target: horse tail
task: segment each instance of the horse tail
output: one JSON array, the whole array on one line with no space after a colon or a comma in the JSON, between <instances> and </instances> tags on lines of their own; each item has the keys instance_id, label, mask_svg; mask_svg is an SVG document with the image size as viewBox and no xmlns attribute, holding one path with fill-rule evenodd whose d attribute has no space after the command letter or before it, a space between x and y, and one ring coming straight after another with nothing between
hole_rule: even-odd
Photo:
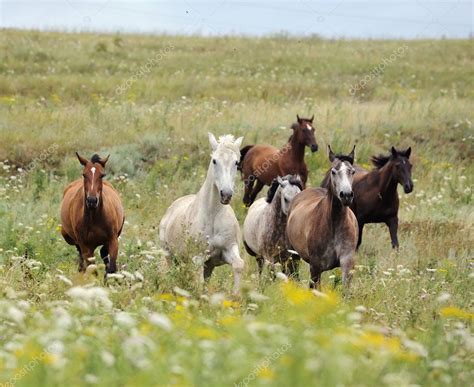
<instances>
[{"instance_id":1,"label":"horse tail","mask_svg":"<svg viewBox=\"0 0 474 387\"><path fill-rule=\"evenodd\" d=\"M245 250L246 250L248 254L255 257L257 254L252 250L250 248L245 241L245 239L243 242Z\"/></svg>"},{"instance_id":2,"label":"horse tail","mask_svg":"<svg viewBox=\"0 0 474 387\"><path fill-rule=\"evenodd\" d=\"M243 147L240 152L241 156L240 159L237 169L240 171L242 171L242 167L243 163L245 157L248 152L254 145L248 145L244 147Z\"/></svg>"}]
</instances>

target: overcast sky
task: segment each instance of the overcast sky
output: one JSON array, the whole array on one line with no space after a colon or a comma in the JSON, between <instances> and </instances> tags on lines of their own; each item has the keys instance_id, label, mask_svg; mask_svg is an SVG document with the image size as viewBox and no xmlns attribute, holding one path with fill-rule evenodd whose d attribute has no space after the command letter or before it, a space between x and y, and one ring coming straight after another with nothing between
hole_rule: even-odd
<instances>
[{"instance_id":1,"label":"overcast sky","mask_svg":"<svg viewBox=\"0 0 474 387\"><path fill-rule=\"evenodd\" d=\"M44 1L0 0L0 23L2 27L29 28L90 31L158 33L215 35L235 34L259 36L280 33L305 36L315 34L326 37L371 38L466 38L472 35L473 8L472 1L385 1L381 0L361 1L342 0L324 1L297 0L291 1L201 1L185 0L169 1L108 0L94 1L60 0Z\"/></svg>"}]
</instances>

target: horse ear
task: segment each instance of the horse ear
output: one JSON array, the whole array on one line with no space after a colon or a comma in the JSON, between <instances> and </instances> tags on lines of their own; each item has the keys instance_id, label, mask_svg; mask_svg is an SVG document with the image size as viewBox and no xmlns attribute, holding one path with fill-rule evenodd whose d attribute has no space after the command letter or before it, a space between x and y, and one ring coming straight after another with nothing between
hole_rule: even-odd
<instances>
[{"instance_id":1,"label":"horse ear","mask_svg":"<svg viewBox=\"0 0 474 387\"><path fill-rule=\"evenodd\" d=\"M297 116L297 122L300 123L301 123L301 117L300 119L299 114L297 114L296 118Z\"/></svg>"},{"instance_id":2,"label":"horse ear","mask_svg":"<svg viewBox=\"0 0 474 387\"><path fill-rule=\"evenodd\" d=\"M313 123L314 117L314 113L309 121L312 123Z\"/></svg>"},{"instance_id":3,"label":"horse ear","mask_svg":"<svg viewBox=\"0 0 474 387\"><path fill-rule=\"evenodd\" d=\"M240 149L241 146L243 141L243 137L240 137L235 140L235 145Z\"/></svg>"},{"instance_id":4,"label":"horse ear","mask_svg":"<svg viewBox=\"0 0 474 387\"><path fill-rule=\"evenodd\" d=\"M88 161L88 160L81 156L80 156L78 152L76 152L76 155L81 165L86 166L86 165Z\"/></svg>"},{"instance_id":5,"label":"horse ear","mask_svg":"<svg viewBox=\"0 0 474 387\"><path fill-rule=\"evenodd\" d=\"M354 145L352 150L350 154L348 155L352 160L352 164L354 163L355 157L355 148L356 146Z\"/></svg>"},{"instance_id":6,"label":"horse ear","mask_svg":"<svg viewBox=\"0 0 474 387\"><path fill-rule=\"evenodd\" d=\"M391 154L393 158L396 158L398 154L397 149L396 151L395 147L392 146L391 149Z\"/></svg>"},{"instance_id":7,"label":"horse ear","mask_svg":"<svg viewBox=\"0 0 474 387\"><path fill-rule=\"evenodd\" d=\"M105 168L105 166L109 159L110 155L110 154L104 159L105 158L100 159L99 164L103 165L101 166Z\"/></svg>"},{"instance_id":8,"label":"horse ear","mask_svg":"<svg viewBox=\"0 0 474 387\"><path fill-rule=\"evenodd\" d=\"M410 147L405 151L405 155L408 159L410 157L411 153L411 147Z\"/></svg>"},{"instance_id":9,"label":"horse ear","mask_svg":"<svg viewBox=\"0 0 474 387\"><path fill-rule=\"evenodd\" d=\"M328 149L329 159L331 163L334 161L335 157L335 155L332 150L330 146L331 145L328 145Z\"/></svg>"},{"instance_id":10,"label":"horse ear","mask_svg":"<svg viewBox=\"0 0 474 387\"><path fill-rule=\"evenodd\" d=\"M214 135L210 132L208 132L209 141L211 145L213 151L215 151L217 149L218 145L218 143Z\"/></svg>"}]
</instances>

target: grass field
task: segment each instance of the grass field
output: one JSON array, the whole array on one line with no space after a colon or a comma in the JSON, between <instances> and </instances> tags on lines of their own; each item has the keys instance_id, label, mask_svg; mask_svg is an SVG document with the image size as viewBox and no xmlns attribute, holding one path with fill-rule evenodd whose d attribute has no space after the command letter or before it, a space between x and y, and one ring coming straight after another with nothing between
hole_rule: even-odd
<instances>
[{"instance_id":1,"label":"grass field","mask_svg":"<svg viewBox=\"0 0 474 387\"><path fill-rule=\"evenodd\" d=\"M474 53L472 40L366 41L299 39L282 36L257 39L43 33L1 30L0 41L0 384L20 386L104 385L125 386L172 385L387 386L468 386L474 378L473 295L474 214L473 210L474 158L473 100ZM267 273L259 281L254 260L241 249L246 265L241 298L230 297L232 274L229 267L216 268L207 293L202 292L192 264L166 269L158 240L158 227L162 214L175 198L200 189L211 153L206 133L244 135L244 144L264 142L280 146L286 142L297 113L304 116L315 114L316 136L321 151L307 156L310 186L317 186L328 167L326 144L345 152L357 143L357 162L368 168L370 155L388 151L391 146L413 148L414 193L401 196L399 251L392 251L386 226L368 225L359 253L350 296L343 296L339 269L323 274L322 286L325 295L316 296L308 291L308 265L301 264L302 283L272 282ZM78 275L76 250L64 242L59 233L59 206L65 184L81 176L81 168L73 153L77 150L86 155L111 153L107 177L122 194L127 218L121 239L119 261L124 279L104 286L102 277ZM244 217L241 181L232 205L242 225ZM387 62L382 74L372 71L403 46L403 54ZM351 88L363 81L367 84L354 92Z\"/></svg>"}]
</instances>

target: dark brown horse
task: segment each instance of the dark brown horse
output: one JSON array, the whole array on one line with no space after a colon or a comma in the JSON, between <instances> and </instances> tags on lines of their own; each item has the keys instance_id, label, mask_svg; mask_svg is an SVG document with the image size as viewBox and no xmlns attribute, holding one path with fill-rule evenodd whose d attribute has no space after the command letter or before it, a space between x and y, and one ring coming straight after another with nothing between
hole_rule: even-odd
<instances>
[{"instance_id":1,"label":"dark brown horse","mask_svg":"<svg viewBox=\"0 0 474 387\"><path fill-rule=\"evenodd\" d=\"M106 265L107 274L116 272L116 262L118 254L118 241L124 222L124 213L120 198L110 183L103 181L105 176L104 169L109 157L102 159L97 155L92 156L90 161L76 154L80 162L84 166L83 173L83 179L79 179L66 186L61 207L61 233L68 244L75 245L79 253L79 271L85 271L89 263L89 258L93 257L96 248L101 245L100 254Z\"/></svg>"},{"instance_id":2,"label":"dark brown horse","mask_svg":"<svg viewBox=\"0 0 474 387\"><path fill-rule=\"evenodd\" d=\"M384 223L388 226L391 238L392 248L398 248L399 245L397 233L398 227L398 220L399 198L397 190L397 184L402 185L405 193L410 193L413 189L413 183L411 177L411 173L412 165L409 160L411 152L411 147L404 151L397 151L393 146L388 156L374 156L370 159L376 168L369 172L357 166L353 186L355 197L351 207L356 215L358 221L359 229L358 248L362 241L362 234L364 225L368 223ZM320 186L327 187L329 180L329 174L328 173Z\"/></svg>"},{"instance_id":3,"label":"dark brown horse","mask_svg":"<svg viewBox=\"0 0 474 387\"><path fill-rule=\"evenodd\" d=\"M273 180L278 176L282 177L288 175L299 175L305 188L308 175L308 171L307 166L304 160L304 151L306 146L309 146L312 152L316 152L318 148L315 138L315 130L313 126L313 122L314 116L310 118L300 118L297 114L297 122L291 126L293 133L290 137L288 142L282 149L278 149L270 145L248 145L241 149L241 157L239 165L245 185L244 203L248 206L252 204L264 185L270 186Z\"/></svg>"},{"instance_id":4,"label":"dark brown horse","mask_svg":"<svg viewBox=\"0 0 474 387\"><path fill-rule=\"evenodd\" d=\"M287 224L287 234L290 244L303 260L310 264L311 280L311 287L318 286L320 282L321 273L339 266L342 268L342 274L343 284L348 288L351 277L351 272L354 266L354 255L356 250L358 230L356 217L349 207L354 197L352 189L353 176L355 172L353 167L354 155L354 148L349 155L335 155L329 146L329 159L331 163L328 188L309 188L296 195L291 204Z\"/></svg>"}]
</instances>

